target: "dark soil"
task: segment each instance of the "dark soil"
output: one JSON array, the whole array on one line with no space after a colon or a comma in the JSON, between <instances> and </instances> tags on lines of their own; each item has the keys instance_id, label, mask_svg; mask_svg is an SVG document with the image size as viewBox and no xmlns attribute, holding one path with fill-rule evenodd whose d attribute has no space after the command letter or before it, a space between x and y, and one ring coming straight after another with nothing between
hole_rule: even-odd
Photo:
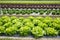
<instances>
[{"instance_id":1,"label":"dark soil","mask_svg":"<svg viewBox=\"0 0 60 40\"><path fill-rule=\"evenodd\" d=\"M28 8L26 9L31 8L52 8L50 9L55 8L60 8L60 4L0 4L1 8Z\"/></svg>"}]
</instances>

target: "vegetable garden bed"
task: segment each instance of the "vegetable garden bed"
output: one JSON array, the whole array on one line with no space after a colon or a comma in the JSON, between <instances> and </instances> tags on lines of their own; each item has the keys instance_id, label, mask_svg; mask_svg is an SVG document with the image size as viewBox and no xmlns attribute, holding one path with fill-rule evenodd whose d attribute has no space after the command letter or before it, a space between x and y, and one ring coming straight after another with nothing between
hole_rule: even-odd
<instances>
[{"instance_id":1,"label":"vegetable garden bed","mask_svg":"<svg viewBox=\"0 0 60 40\"><path fill-rule=\"evenodd\" d=\"M10 0L12 1L6 0L5 1L3 0L2 1L0 0L0 40L60 40L60 1L58 0L59 1L52 0L54 1L49 1L45 0L47 1L42 0L44 1L41 1L37 0L39 1L33 0L35 1L31 0L33 1L27 1L29 0L26 1L22 0L24 1L19 0L21 1L16 0L14 1Z\"/></svg>"},{"instance_id":2,"label":"vegetable garden bed","mask_svg":"<svg viewBox=\"0 0 60 40\"><path fill-rule=\"evenodd\" d=\"M22 37L18 35L18 36L15 35L15 36L4 36L4 35L3 36L0 36L0 40L60 40L60 36L55 36L55 37L53 37L51 36L50 38L49 36L44 36L37 39L33 38L32 35L29 37L28 35L27 37ZM8 18L10 16L11 17L11 16L15 16L16 17L17 16L17 17L20 17L20 16L23 17L24 16L24 17L28 17L28 16L34 16L34 17L38 17L38 15L7 15L5 14L5 15L0 15L1 16L0 18L2 17L6 21L5 18ZM51 21L49 18L51 17L54 17L57 18L58 21L54 21L59 23L60 20L59 19L60 19L60 15L59 16L58 15L39 15L39 18L40 16L46 17L46 16L51 16L48 18ZM9 20L7 19L7 20ZM16 24L16 25L18 25ZM44 18L45 19L45 18ZM1 21L1 20L0 20ZM3 20L2 21L3 21ZM36 22L36 21L35 21ZM30 24L30 23L29 24ZM42 24L43 25L43 24ZM56 25L56 24L55 24ZM57 26L56 27L57 27ZM8 27L9 28L9 27ZM26 27L27 28L27 27ZM59 27L60 28L60 27ZM1 29L2 29L2 28ZM37 28L36 28L37 29ZM60 29L59 29L60 30ZM1 31L0 31L1 32ZM1 34L0 35L1 35Z\"/></svg>"},{"instance_id":3,"label":"vegetable garden bed","mask_svg":"<svg viewBox=\"0 0 60 40\"><path fill-rule=\"evenodd\" d=\"M16 16L11 16L9 17L9 16L2 16L0 17L0 29L1 31L0 31L0 35L3 36L5 35L5 36L11 36L12 37L12 36L17 36L17 37L20 37L20 36L27 36L28 37L30 34L32 37L39 38L41 37L47 36L47 37L58 37L58 35L60 35L60 17L57 17L53 19L52 17L32 17L32 16L26 18L25 17L16 17ZM3 35L3 34L5 34Z\"/></svg>"},{"instance_id":4,"label":"vegetable garden bed","mask_svg":"<svg viewBox=\"0 0 60 40\"><path fill-rule=\"evenodd\" d=\"M1 8L0 12L2 12L0 14L2 15L6 14L7 15L13 15L11 14L18 15L60 15L60 9L41 9L43 8L39 9L25 9L27 8L24 9L20 8L22 9L16 8L11 8L13 9L9 8Z\"/></svg>"}]
</instances>

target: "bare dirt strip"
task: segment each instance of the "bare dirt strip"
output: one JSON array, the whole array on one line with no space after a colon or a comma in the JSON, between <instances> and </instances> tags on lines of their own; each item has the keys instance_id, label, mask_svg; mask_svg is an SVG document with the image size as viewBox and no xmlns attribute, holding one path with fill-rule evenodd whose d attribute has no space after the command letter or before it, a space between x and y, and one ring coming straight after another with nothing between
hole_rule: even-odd
<instances>
[{"instance_id":1,"label":"bare dirt strip","mask_svg":"<svg viewBox=\"0 0 60 40\"><path fill-rule=\"evenodd\" d=\"M3 8L60 8L60 4L0 4L0 7Z\"/></svg>"}]
</instances>

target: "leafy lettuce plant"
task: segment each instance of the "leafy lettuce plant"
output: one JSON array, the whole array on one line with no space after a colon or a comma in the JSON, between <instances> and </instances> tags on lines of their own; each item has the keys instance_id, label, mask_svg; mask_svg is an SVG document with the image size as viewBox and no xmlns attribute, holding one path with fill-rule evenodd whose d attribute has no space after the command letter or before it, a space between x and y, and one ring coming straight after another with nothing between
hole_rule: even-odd
<instances>
[{"instance_id":1,"label":"leafy lettuce plant","mask_svg":"<svg viewBox=\"0 0 60 40\"><path fill-rule=\"evenodd\" d=\"M24 18L25 17L19 17L19 21L22 22L23 22Z\"/></svg>"},{"instance_id":2,"label":"leafy lettuce plant","mask_svg":"<svg viewBox=\"0 0 60 40\"><path fill-rule=\"evenodd\" d=\"M4 23L0 22L0 26L4 25L2 24Z\"/></svg>"},{"instance_id":3,"label":"leafy lettuce plant","mask_svg":"<svg viewBox=\"0 0 60 40\"><path fill-rule=\"evenodd\" d=\"M28 17L32 22L35 18L33 16L29 16L31 17Z\"/></svg>"},{"instance_id":4,"label":"leafy lettuce plant","mask_svg":"<svg viewBox=\"0 0 60 40\"><path fill-rule=\"evenodd\" d=\"M44 18L42 17L36 17L37 20L44 21Z\"/></svg>"},{"instance_id":5,"label":"leafy lettuce plant","mask_svg":"<svg viewBox=\"0 0 60 40\"><path fill-rule=\"evenodd\" d=\"M49 26L45 23L41 22L37 24L39 25L38 26L44 29L48 27Z\"/></svg>"},{"instance_id":6,"label":"leafy lettuce plant","mask_svg":"<svg viewBox=\"0 0 60 40\"><path fill-rule=\"evenodd\" d=\"M11 21L13 22L12 23L14 24L20 21L19 20L18 18Z\"/></svg>"},{"instance_id":7,"label":"leafy lettuce plant","mask_svg":"<svg viewBox=\"0 0 60 40\"><path fill-rule=\"evenodd\" d=\"M44 30L40 27L34 27L31 31L34 37L36 38L44 36L44 32L45 34Z\"/></svg>"},{"instance_id":8,"label":"leafy lettuce plant","mask_svg":"<svg viewBox=\"0 0 60 40\"><path fill-rule=\"evenodd\" d=\"M6 16L2 16L1 18L3 23L11 22L11 21L10 17Z\"/></svg>"},{"instance_id":9,"label":"leafy lettuce plant","mask_svg":"<svg viewBox=\"0 0 60 40\"><path fill-rule=\"evenodd\" d=\"M3 14L7 14L7 9L2 9Z\"/></svg>"},{"instance_id":10,"label":"leafy lettuce plant","mask_svg":"<svg viewBox=\"0 0 60 40\"><path fill-rule=\"evenodd\" d=\"M46 28L45 32L46 30L46 35L51 36L57 36L58 34L58 32L53 28L49 28L51 27L47 28Z\"/></svg>"},{"instance_id":11,"label":"leafy lettuce plant","mask_svg":"<svg viewBox=\"0 0 60 40\"><path fill-rule=\"evenodd\" d=\"M1 26L0 27L0 34L4 33L5 29L5 27Z\"/></svg>"},{"instance_id":12,"label":"leafy lettuce plant","mask_svg":"<svg viewBox=\"0 0 60 40\"><path fill-rule=\"evenodd\" d=\"M26 26L22 27L19 29L19 34L22 36L28 36L29 35L31 30L30 27Z\"/></svg>"},{"instance_id":13,"label":"leafy lettuce plant","mask_svg":"<svg viewBox=\"0 0 60 40\"><path fill-rule=\"evenodd\" d=\"M19 22L16 23L11 26L18 27L16 28L20 29L20 27L24 26L23 23Z\"/></svg>"},{"instance_id":14,"label":"leafy lettuce plant","mask_svg":"<svg viewBox=\"0 0 60 40\"><path fill-rule=\"evenodd\" d=\"M38 26L38 24L42 21L35 19L33 21L34 26Z\"/></svg>"},{"instance_id":15,"label":"leafy lettuce plant","mask_svg":"<svg viewBox=\"0 0 60 40\"><path fill-rule=\"evenodd\" d=\"M13 14L15 12L11 9L7 9L9 10L7 11L9 14Z\"/></svg>"},{"instance_id":16,"label":"leafy lettuce plant","mask_svg":"<svg viewBox=\"0 0 60 40\"><path fill-rule=\"evenodd\" d=\"M34 26L35 25L31 22L26 22L24 26L29 26L27 27L33 28Z\"/></svg>"},{"instance_id":17,"label":"leafy lettuce plant","mask_svg":"<svg viewBox=\"0 0 60 40\"><path fill-rule=\"evenodd\" d=\"M54 22L52 27L56 29L56 30L60 30L60 24L58 24Z\"/></svg>"},{"instance_id":18,"label":"leafy lettuce plant","mask_svg":"<svg viewBox=\"0 0 60 40\"><path fill-rule=\"evenodd\" d=\"M3 25L3 26L7 28L12 26L13 24L10 22L6 23Z\"/></svg>"},{"instance_id":19,"label":"leafy lettuce plant","mask_svg":"<svg viewBox=\"0 0 60 40\"><path fill-rule=\"evenodd\" d=\"M17 19L17 17L16 16L12 16L10 17L11 21Z\"/></svg>"},{"instance_id":20,"label":"leafy lettuce plant","mask_svg":"<svg viewBox=\"0 0 60 40\"><path fill-rule=\"evenodd\" d=\"M58 23L56 24L60 24L60 18L55 18L53 22Z\"/></svg>"},{"instance_id":21,"label":"leafy lettuce plant","mask_svg":"<svg viewBox=\"0 0 60 40\"><path fill-rule=\"evenodd\" d=\"M53 20L51 17L45 17L43 21L43 23L45 23L49 26L47 27L51 27L52 26L51 22L52 24Z\"/></svg>"},{"instance_id":22,"label":"leafy lettuce plant","mask_svg":"<svg viewBox=\"0 0 60 40\"><path fill-rule=\"evenodd\" d=\"M17 30L17 28L15 27L8 27L10 28L6 28L5 33L7 35L13 36L12 35L16 34Z\"/></svg>"}]
</instances>

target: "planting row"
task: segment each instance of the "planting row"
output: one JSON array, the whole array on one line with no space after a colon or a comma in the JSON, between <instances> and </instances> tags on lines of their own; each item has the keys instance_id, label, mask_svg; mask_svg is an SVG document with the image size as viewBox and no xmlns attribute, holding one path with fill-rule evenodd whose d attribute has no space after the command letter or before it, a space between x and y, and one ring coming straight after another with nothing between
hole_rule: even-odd
<instances>
[{"instance_id":1,"label":"planting row","mask_svg":"<svg viewBox=\"0 0 60 40\"><path fill-rule=\"evenodd\" d=\"M31 35L35 37L36 38L46 36L56 36L60 35L60 18L54 18L54 19L50 17L33 17L31 16L26 18L22 17L17 17L13 16L9 17L7 16L4 16L0 17L0 35L6 34L4 35L8 36L12 36L16 34L20 36L27 36Z\"/></svg>"},{"instance_id":2,"label":"planting row","mask_svg":"<svg viewBox=\"0 0 60 40\"><path fill-rule=\"evenodd\" d=\"M56 0L54 1L11 1L13 2L9 1L0 1L0 4L60 4L60 1ZM57 8L58 8L58 7L57 6Z\"/></svg>"},{"instance_id":3,"label":"planting row","mask_svg":"<svg viewBox=\"0 0 60 40\"><path fill-rule=\"evenodd\" d=\"M49 15L60 15L60 9L16 9L12 8L14 9L7 8L9 9L4 8L6 9L1 9L1 14L34 14L32 13L42 15L44 14Z\"/></svg>"}]
</instances>

